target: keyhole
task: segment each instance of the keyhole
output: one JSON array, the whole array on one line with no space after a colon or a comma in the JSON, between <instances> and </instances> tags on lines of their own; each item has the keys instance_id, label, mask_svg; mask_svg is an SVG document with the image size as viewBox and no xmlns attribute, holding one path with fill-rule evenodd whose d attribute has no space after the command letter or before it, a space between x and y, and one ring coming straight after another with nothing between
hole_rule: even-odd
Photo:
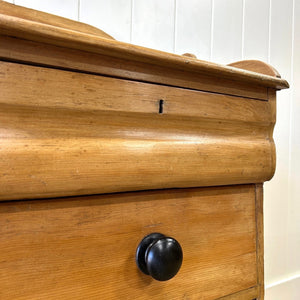
<instances>
[{"instance_id":1,"label":"keyhole","mask_svg":"<svg viewBox=\"0 0 300 300\"><path fill-rule=\"evenodd\" d=\"M159 114L162 114L163 112L163 110L164 100L160 99L162 100L159 100Z\"/></svg>"}]
</instances>

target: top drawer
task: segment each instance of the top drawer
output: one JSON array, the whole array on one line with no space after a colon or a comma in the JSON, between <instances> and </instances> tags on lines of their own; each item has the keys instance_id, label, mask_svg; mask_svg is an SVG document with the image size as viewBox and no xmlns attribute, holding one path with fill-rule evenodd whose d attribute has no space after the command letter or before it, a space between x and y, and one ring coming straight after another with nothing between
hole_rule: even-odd
<instances>
[{"instance_id":1,"label":"top drawer","mask_svg":"<svg viewBox=\"0 0 300 300\"><path fill-rule=\"evenodd\" d=\"M0 200L65 196L165 188L204 186L262 182L271 178L275 167L275 157L272 133L275 120L274 104L272 100L266 101L204 92L80 73L13 63L0 62L0 112L1 116L0 129L0 169L2 179L0 183Z\"/></svg>"}]
</instances>

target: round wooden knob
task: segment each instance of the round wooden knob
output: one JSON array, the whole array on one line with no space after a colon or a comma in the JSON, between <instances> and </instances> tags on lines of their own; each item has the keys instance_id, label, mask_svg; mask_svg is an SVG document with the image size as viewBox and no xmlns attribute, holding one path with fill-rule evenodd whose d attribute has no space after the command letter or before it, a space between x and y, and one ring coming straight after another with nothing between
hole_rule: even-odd
<instances>
[{"instance_id":1,"label":"round wooden knob","mask_svg":"<svg viewBox=\"0 0 300 300\"><path fill-rule=\"evenodd\" d=\"M182 249L180 245L174 238L168 237L160 233L152 233L143 238L138 247L136 253L136 262L138 267L143 273L151 276L155 279L159 281L165 281L170 279L176 275L180 268L182 263L183 256Z\"/></svg>"}]
</instances>

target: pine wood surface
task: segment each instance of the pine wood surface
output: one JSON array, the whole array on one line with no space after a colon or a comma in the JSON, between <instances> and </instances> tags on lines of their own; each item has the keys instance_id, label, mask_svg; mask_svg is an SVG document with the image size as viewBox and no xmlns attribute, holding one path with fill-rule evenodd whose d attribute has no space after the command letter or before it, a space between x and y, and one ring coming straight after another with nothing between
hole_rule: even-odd
<instances>
[{"instance_id":1,"label":"pine wood surface","mask_svg":"<svg viewBox=\"0 0 300 300\"><path fill-rule=\"evenodd\" d=\"M275 150L273 145L272 134L274 123L272 109L269 102L136 82L38 67L0 62L1 76L0 86L1 126L0 170L2 177L0 184L0 200L53 197L151 189L206 186L260 182L271 179L275 168ZM163 113L159 115L159 102L164 99Z\"/></svg>"},{"instance_id":2,"label":"pine wood surface","mask_svg":"<svg viewBox=\"0 0 300 300\"><path fill-rule=\"evenodd\" d=\"M264 236L263 213L263 184L256 184L256 229L257 235L256 235L257 263L258 288L259 294L258 300L263 300L264 298Z\"/></svg>"},{"instance_id":3,"label":"pine wood surface","mask_svg":"<svg viewBox=\"0 0 300 300\"><path fill-rule=\"evenodd\" d=\"M257 287L253 287L249 289L248 289L229 295L219 298L217 299L220 300L256 300L257 298L258 293L258 289Z\"/></svg>"},{"instance_id":4,"label":"pine wood surface","mask_svg":"<svg viewBox=\"0 0 300 300\"><path fill-rule=\"evenodd\" d=\"M0 298L4 300L9 299L161 299L214 299L254 287L257 283L256 254L255 195L255 185L155 191L34 201L4 202L0 203L0 277L1 283ZM158 282L141 273L135 265L135 250L142 237L152 232L160 232L171 236L179 241L183 249L183 264L178 274L172 279L166 282Z\"/></svg>"},{"instance_id":5,"label":"pine wood surface","mask_svg":"<svg viewBox=\"0 0 300 300\"><path fill-rule=\"evenodd\" d=\"M266 63L256 60L245 60L236 62L232 63L227 65L230 66L246 70L267 75L272 76L279 78L281 78L281 77L278 71L272 66Z\"/></svg>"},{"instance_id":6,"label":"pine wood surface","mask_svg":"<svg viewBox=\"0 0 300 300\"><path fill-rule=\"evenodd\" d=\"M212 119L222 119L227 120L269 124L273 119L270 113L270 105L265 101L259 101L255 99L203 92L154 84L150 84L134 81L72 72L5 62L0 61L1 79L1 102L10 105L36 107L90 111L103 111L158 114L159 110L159 100L164 100L163 114L181 117L198 117Z\"/></svg>"},{"instance_id":7,"label":"pine wood surface","mask_svg":"<svg viewBox=\"0 0 300 300\"><path fill-rule=\"evenodd\" d=\"M0 276L1 282L0 299L198 299L247 300L264 299L263 241L263 194L262 183L274 175L276 160L273 133L276 117L276 90L289 87L287 83L272 66L255 60L236 62L226 66L203 61L190 56L181 56L132 45L116 41L102 31L87 25L51 15L0 2L0 201ZM135 249L142 238L151 232L161 232L176 238L183 245L184 261L182 268L175 278L167 282L157 282L137 271L134 260ZM127 193L49 199L44 198L119 192ZM247 183L252 185L220 186ZM26 201L7 201L34 198ZM206 188L190 187L213 186Z\"/></svg>"},{"instance_id":8,"label":"pine wood surface","mask_svg":"<svg viewBox=\"0 0 300 300\"><path fill-rule=\"evenodd\" d=\"M221 77L243 83L246 82L251 84L274 88L278 89L287 88L288 84L285 80L271 76L252 72L245 70L204 61L189 57L164 52L133 45L81 32L37 22L9 15L4 11L0 12L0 35L16 37L23 39L72 49L76 49L92 53L101 54L109 56L128 60L136 62L148 63L153 65L166 67L177 70L182 70L186 72L192 72L204 74L219 78Z\"/></svg>"},{"instance_id":9,"label":"pine wood surface","mask_svg":"<svg viewBox=\"0 0 300 300\"><path fill-rule=\"evenodd\" d=\"M203 73L189 72L172 68L172 65L167 66L161 66L150 63L140 62L119 58L58 46L50 45L45 43L35 42L0 35L0 59L7 61L26 63L32 65L40 65L79 72L98 74L133 80L145 82L155 83L204 91L208 91L231 95L241 96L263 100L268 100L267 88L265 87L245 82L239 82L221 77L216 77Z\"/></svg>"}]
</instances>

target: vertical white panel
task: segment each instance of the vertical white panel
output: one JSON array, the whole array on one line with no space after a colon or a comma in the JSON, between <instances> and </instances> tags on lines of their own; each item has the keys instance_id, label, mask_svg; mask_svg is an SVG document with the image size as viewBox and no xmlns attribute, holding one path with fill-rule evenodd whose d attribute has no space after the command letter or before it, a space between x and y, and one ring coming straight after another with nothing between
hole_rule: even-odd
<instances>
[{"instance_id":1,"label":"vertical white panel","mask_svg":"<svg viewBox=\"0 0 300 300\"><path fill-rule=\"evenodd\" d=\"M293 95L291 107L291 158L289 184L290 182L290 197L288 221L288 248L290 252L288 256L288 271L291 273L296 273L300 274L300 2L295 0L294 15L294 37L293 58L293 70L292 95ZM300 277L299 279L298 292L299 290L298 299L300 299Z\"/></svg>"},{"instance_id":2,"label":"vertical white panel","mask_svg":"<svg viewBox=\"0 0 300 300\"><path fill-rule=\"evenodd\" d=\"M14 3L14 1L12 0L4 0L5 2Z\"/></svg>"},{"instance_id":3,"label":"vertical white panel","mask_svg":"<svg viewBox=\"0 0 300 300\"><path fill-rule=\"evenodd\" d=\"M287 246L287 230L289 198L289 164L290 120L290 90L278 91L277 104L277 121L274 132L274 137L276 145L277 163L275 175L271 182L265 184L265 279L267 284L283 279L288 275L287 262L287 258L289 254L289 250ZM280 71L282 77L290 81L291 76L292 38L292 14L293 0L287 0L283 2L280 0L271 0L270 53L270 64Z\"/></svg>"},{"instance_id":4,"label":"vertical white panel","mask_svg":"<svg viewBox=\"0 0 300 300\"><path fill-rule=\"evenodd\" d=\"M271 0L271 12L270 53L270 63L275 67L279 69L281 76L289 81L291 78L291 66L292 44L292 31L293 9L293 0L284 0L284 4L282 0Z\"/></svg>"},{"instance_id":5,"label":"vertical white panel","mask_svg":"<svg viewBox=\"0 0 300 300\"><path fill-rule=\"evenodd\" d=\"M243 59L254 59L263 61L268 62L269 35L269 14L270 0L245 0L244 25L244 52L243 50L244 55Z\"/></svg>"},{"instance_id":6,"label":"vertical white panel","mask_svg":"<svg viewBox=\"0 0 300 300\"><path fill-rule=\"evenodd\" d=\"M198 59L206 60L210 60L211 40L211 20L212 0L188 0L190 1L182 0L177 0L176 15L176 21L175 52L179 54L187 53L191 53L196 55Z\"/></svg>"},{"instance_id":7,"label":"vertical white panel","mask_svg":"<svg viewBox=\"0 0 300 300\"><path fill-rule=\"evenodd\" d=\"M132 43L151 48L169 52L173 52L174 48L174 26L175 17L174 19L175 4L174 0L136 0L134 2L133 13L132 36Z\"/></svg>"},{"instance_id":8,"label":"vertical white panel","mask_svg":"<svg viewBox=\"0 0 300 300\"><path fill-rule=\"evenodd\" d=\"M78 20L78 0L53 0L49 1L35 0L15 0L15 4L42 11L57 15L71 19L76 20Z\"/></svg>"},{"instance_id":9,"label":"vertical white panel","mask_svg":"<svg viewBox=\"0 0 300 300\"><path fill-rule=\"evenodd\" d=\"M96 0L98 1L90 0L80 0L80 10L79 17L80 21L94 26L104 31L109 34L117 40L126 42L130 42L131 26L131 0Z\"/></svg>"},{"instance_id":10,"label":"vertical white panel","mask_svg":"<svg viewBox=\"0 0 300 300\"><path fill-rule=\"evenodd\" d=\"M243 0L214 0L213 23L212 50L212 61L227 64L236 61L241 60L242 56L242 39L243 17Z\"/></svg>"}]
</instances>

